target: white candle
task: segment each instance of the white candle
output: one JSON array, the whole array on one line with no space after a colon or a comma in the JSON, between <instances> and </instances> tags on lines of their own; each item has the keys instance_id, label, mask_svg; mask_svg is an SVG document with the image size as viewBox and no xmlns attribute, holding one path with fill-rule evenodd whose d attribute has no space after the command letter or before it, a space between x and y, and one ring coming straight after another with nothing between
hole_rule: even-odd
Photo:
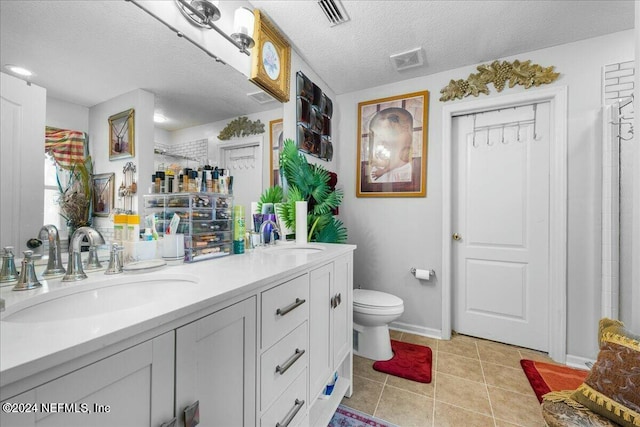
<instances>
[{"instance_id":1,"label":"white candle","mask_svg":"<svg viewBox=\"0 0 640 427\"><path fill-rule=\"evenodd\" d=\"M296 204L296 244L301 245L307 244L307 201L297 201Z\"/></svg>"}]
</instances>

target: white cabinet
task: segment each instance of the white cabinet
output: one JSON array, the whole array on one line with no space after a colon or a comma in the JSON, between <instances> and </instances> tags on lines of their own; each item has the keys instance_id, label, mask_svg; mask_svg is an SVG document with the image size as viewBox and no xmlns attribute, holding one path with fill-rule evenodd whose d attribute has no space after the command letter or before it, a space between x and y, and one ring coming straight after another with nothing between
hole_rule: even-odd
<instances>
[{"instance_id":1,"label":"white cabinet","mask_svg":"<svg viewBox=\"0 0 640 427\"><path fill-rule=\"evenodd\" d=\"M173 418L174 335L172 331L70 373L3 402L4 409L11 408L19 404L25 404L19 409L31 409L29 413L7 413L3 410L0 414L0 425L7 426L105 426L128 425L156 427Z\"/></svg>"},{"instance_id":2,"label":"white cabinet","mask_svg":"<svg viewBox=\"0 0 640 427\"><path fill-rule=\"evenodd\" d=\"M310 425L326 425L344 395L350 395L352 376L352 280L352 253L335 259L334 261L310 272L310 308L309 321L310 347L309 364L310 380L309 393L311 405ZM339 376L332 395L328 400L318 399L336 371Z\"/></svg>"},{"instance_id":3,"label":"white cabinet","mask_svg":"<svg viewBox=\"0 0 640 427\"><path fill-rule=\"evenodd\" d=\"M200 426L265 426L286 425L290 427L301 425L326 426L343 396L350 395L352 376L352 251L289 274L236 295L233 300L218 300L215 304L160 325L100 350L100 354L77 354L78 358L10 384L14 396L5 401L14 404L38 404L38 412L23 414L0 413L0 426L160 426L175 419L177 427L189 426L183 411L197 403ZM330 398L318 398L336 371L340 377ZM91 415L73 412L93 411Z\"/></svg>"},{"instance_id":4,"label":"white cabinet","mask_svg":"<svg viewBox=\"0 0 640 427\"><path fill-rule=\"evenodd\" d=\"M200 424L204 426L254 426L256 422L255 386L256 382L256 297L254 296L177 329L176 336L176 415L181 425L184 425L184 410L195 403L199 403Z\"/></svg>"}]
</instances>

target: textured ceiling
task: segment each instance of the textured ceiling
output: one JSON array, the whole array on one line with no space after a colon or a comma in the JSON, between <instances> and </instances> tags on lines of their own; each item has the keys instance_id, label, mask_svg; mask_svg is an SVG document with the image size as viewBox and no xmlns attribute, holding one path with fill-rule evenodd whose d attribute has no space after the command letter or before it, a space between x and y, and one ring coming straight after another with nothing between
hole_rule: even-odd
<instances>
[{"instance_id":1,"label":"textured ceiling","mask_svg":"<svg viewBox=\"0 0 640 427\"><path fill-rule=\"evenodd\" d=\"M332 27L315 1L271 1L251 0L254 6L265 11L287 36L292 44L314 71L338 94L362 89L478 63L487 62L503 57L633 28L634 24L634 1L527 0L489 1L409 1L341 0L351 21ZM425 59L424 66L397 72L388 57L393 54L406 51L421 46Z\"/></svg>"},{"instance_id":2,"label":"textured ceiling","mask_svg":"<svg viewBox=\"0 0 640 427\"><path fill-rule=\"evenodd\" d=\"M546 47L633 28L634 1L562 1L496 1L390 1L342 0L351 21L332 28L315 0L265 1L252 0L251 4L266 12L291 42L297 52L337 94L380 85ZM37 73L32 82L46 88L50 96L89 107L140 87L156 94L156 106L171 120L164 128L171 130L222 120L245 114L277 108L277 103L259 104L245 95L258 90L241 73L218 63L129 2L112 0L38 1L1 0L0 5L0 66L10 63L29 67ZM394 70L389 55L421 46L426 61L421 67L400 71Z\"/></svg>"}]
</instances>

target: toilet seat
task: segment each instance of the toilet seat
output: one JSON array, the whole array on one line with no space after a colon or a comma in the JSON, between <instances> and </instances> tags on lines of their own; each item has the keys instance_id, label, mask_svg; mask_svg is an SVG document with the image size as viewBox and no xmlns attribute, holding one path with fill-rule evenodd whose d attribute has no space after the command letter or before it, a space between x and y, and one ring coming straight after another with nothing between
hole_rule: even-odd
<instances>
[{"instance_id":1,"label":"toilet seat","mask_svg":"<svg viewBox=\"0 0 640 427\"><path fill-rule=\"evenodd\" d=\"M354 289L353 294L353 304L354 308L370 309L391 310L403 307L403 300L400 298L394 295L378 291L361 289Z\"/></svg>"}]
</instances>

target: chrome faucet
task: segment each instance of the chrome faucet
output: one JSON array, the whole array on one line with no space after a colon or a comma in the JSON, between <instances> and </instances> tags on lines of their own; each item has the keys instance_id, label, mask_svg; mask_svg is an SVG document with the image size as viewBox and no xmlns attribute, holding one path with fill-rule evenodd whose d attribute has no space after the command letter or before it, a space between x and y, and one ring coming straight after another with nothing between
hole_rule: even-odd
<instances>
[{"instance_id":1,"label":"chrome faucet","mask_svg":"<svg viewBox=\"0 0 640 427\"><path fill-rule=\"evenodd\" d=\"M15 259L12 246L8 246L3 248L2 259L2 264L0 272L0 283L7 282L12 282L18 280L18 273L16 269L15 263Z\"/></svg>"},{"instance_id":2,"label":"chrome faucet","mask_svg":"<svg viewBox=\"0 0 640 427\"><path fill-rule=\"evenodd\" d=\"M13 288L14 291L29 290L37 288L43 286L38 280L36 276L35 269L33 261L33 251L27 250L23 252L23 257L20 275L18 282Z\"/></svg>"},{"instance_id":3,"label":"chrome faucet","mask_svg":"<svg viewBox=\"0 0 640 427\"><path fill-rule=\"evenodd\" d=\"M105 273L107 275L123 273L123 264L122 260L123 248L119 245L117 243L113 243L110 253L109 263Z\"/></svg>"},{"instance_id":4,"label":"chrome faucet","mask_svg":"<svg viewBox=\"0 0 640 427\"><path fill-rule=\"evenodd\" d=\"M261 241L261 245L263 246L268 244L275 245L275 235L280 236L280 230L277 225L273 220L267 219L261 224L259 232ZM267 224L272 226L269 233L269 239L265 238L265 235L267 231Z\"/></svg>"},{"instance_id":5,"label":"chrome faucet","mask_svg":"<svg viewBox=\"0 0 640 427\"><path fill-rule=\"evenodd\" d=\"M96 230L87 226L76 229L71 238L69 252L69 259L67 271L62 280L63 282L72 281L84 280L87 276L83 269L81 255L80 245L84 237L87 237L90 246L96 246L105 244L104 237Z\"/></svg>"},{"instance_id":6,"label":"chrome faucet","mask_svg":"<svg viewBox=\"0 0 640 427\"><path fill-rule=\"evenodd\" d=\"M39 230L38 238L41 239L45 234L48 241L49 247L49 251L47 267L42 274L43 277L48 277L61 275L65 273L66 271L62 263L60 241L58 230L54 225L45 225Z\"/></svg>"}]
</instances>

